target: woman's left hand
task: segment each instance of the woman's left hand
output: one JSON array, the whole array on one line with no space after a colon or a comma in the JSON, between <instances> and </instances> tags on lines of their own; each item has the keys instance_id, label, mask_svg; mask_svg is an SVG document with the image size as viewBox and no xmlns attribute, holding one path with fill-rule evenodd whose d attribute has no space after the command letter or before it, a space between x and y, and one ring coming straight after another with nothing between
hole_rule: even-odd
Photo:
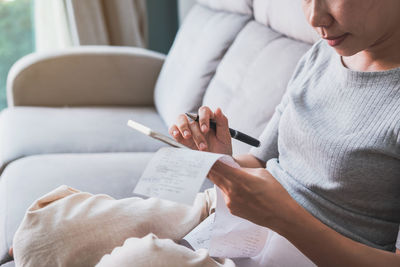
<instances>
[{"instance_id":1,"label":"woman's left hand","mask_svg":"<svg viewBox=\"0 0 400 267\"><path fill-rule=\"evenodd\" d=\"M298 205L278 181L265 169L261 168L257 169L245 168L234 168L219 161L217 161L208 174L209 179L215 183L224 193L225 201L227 206L233 215L241 217L259 225L267 227L279 233L291 217L292 212Z\"/></svg>"}]
</instances>

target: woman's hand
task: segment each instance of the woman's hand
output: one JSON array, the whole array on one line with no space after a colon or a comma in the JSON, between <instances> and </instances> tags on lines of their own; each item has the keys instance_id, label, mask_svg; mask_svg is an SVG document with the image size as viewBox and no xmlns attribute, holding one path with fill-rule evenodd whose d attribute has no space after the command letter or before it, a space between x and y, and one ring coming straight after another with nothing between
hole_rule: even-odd
<instances>
[{"instance_id":1,"label":"woman's hand","mask_svg":"<svg viewBox=\"0 0 400 267\"><path fill-rule=\"evenodd\" d=\"M213 113L210 108L203 106L198 110L199 118L199 122L190 121L185 114L181 114L178 118L177 123L171 126L169 130L170 135L173 136L176 141L192 149L217 153L232 155L232 147L228 124L228 120L219 108ZM216 131L210 128L210 119L216 122Z\"/></svg>"},{"instance_id":2,"label":"woman's hand","mask_svg":"<svg viewBox=\"0 0 400 267\"><path fill-rule=\"evenodd\" d=\"M260 168L256 169L240 168L233 168L217 160L208 175L209 179L215 183L224 193L225 201L227 206L233 215L241 217L259 225L267 227L279 233L281 229L291 217L292 212L298 205L290 196L282 186L266 169Z\"/></svg>"},{"instance_id":3,"label":"woman's hand","mask_svg":"<svg viewBox=\"0 0 400 267\"><path fill-rule=\"evenodd\" d=\"M283 236L318 266L400 266L400 255L390 252L372 248L343 236L314 217L298 204L266 169L233 168L217 160L207 176L224 192L225 201L232 214L243 218L262 226L267 227Z\"/></svg>"}]
</instances>

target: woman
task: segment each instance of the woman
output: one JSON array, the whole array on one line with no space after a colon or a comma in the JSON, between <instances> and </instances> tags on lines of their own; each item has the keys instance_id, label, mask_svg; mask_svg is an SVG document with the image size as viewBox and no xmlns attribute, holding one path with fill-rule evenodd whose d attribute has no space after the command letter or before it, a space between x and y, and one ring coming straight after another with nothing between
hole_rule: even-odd
<instances>
[{"instance_id":1,"label":"woman","mask_svg":"<svg viewBox=\"0 0 400 267\"><path fill-rule=\"evenodd\" d=\"M393 250L400 221L400 72L400 2L395 0L309 0L303 2L304 11L309 22L325 40L316 44L301 61L289 85L287 93L262 137L262 147L251 151L250 155L237 158L238 163L245 168L262 168L237 170L218 163L212 170L209 178L225 192L227 203L233 214L270 228L284 236L318 265L353 266L381 266L400 265L400 256L360 244L363 243L382 249ZM219 109L214 113L206 107L199 109L200 118L199 124L189 122L185 116L180 116L177 125L172 126L171 133L178 141L193 148L228 154L232 154L227 122ZM217 135L209 132L209 118L215 119L217 123ZM266 170L264 163L270 159ZM342 235L347 236L362 243L356 242ZM343 234L337 233L328 226ZM314 217L323 221L325 225Z\"/></svg>"},{"instance_id":2,"label":"woman","mask_svg":"<svg viewBox=\"0 0 400 267\"><path fill-rule=\"evenodd\" d=\"M235 158L242 169L234 169L217 161L208 177L224 191L226 202L232 213L253 222L271 229L287 239L315 264L323 266L400 266L400 255L393 253L400 222L400 80L400 0L303 0L303 6L307 19L324 40L317 43L301 60L288 87L287 92L273 117L262 135L262 147L252 150L250 154ZM157 253L152 256L154 266L172 266L178 257L178 265L193 266L200 263L205 266L233 266L230 260L217 262L207 256L206 251L191 252L169 240L163 241L154 236L128 239L123 246L101 260L99 266L111 266L123 263L141 265L138 261L146 251L156 248ZM179 116L177 124L170 127L170 133L178 141L195 149L232 155L232 150L227 120L219 108L213 113L207 106L199 109L200 123L189 122L185 116ZM19 230L14 241L16 261L28 266L35 254L43 260L51 245L33 252L29 247L46 245L34 241L24 242L29 230ZM185 224L181 222L175 225L178 229L184 224L188 230L204 218L204 212L211 198L207 198L208 192L197 199L203 205L197 213L197 219ZM163 229L149 226L150 232L156 233L159 237L178 238L182 235L165 220ZM55 199L51 195L44 198L39 206L53 209L52 213L62 210L56 205L45 206ZM209 129L209 119L214 119L218 125L215 132ZM168 212L165 217L182 207L165 208ZM83 196L76 192L69 192L61 197L73 195ZM143 237L145 233L134 233L137 237ZM166 227L175 234L166 233ZM139 201L139 207L143 207L144 202ZM69 254L65 259L70 259L74 254ZM142 266L150 266L149 261ZM59 206L63 200L57 200Z\"/></svg>"}]
</instances>

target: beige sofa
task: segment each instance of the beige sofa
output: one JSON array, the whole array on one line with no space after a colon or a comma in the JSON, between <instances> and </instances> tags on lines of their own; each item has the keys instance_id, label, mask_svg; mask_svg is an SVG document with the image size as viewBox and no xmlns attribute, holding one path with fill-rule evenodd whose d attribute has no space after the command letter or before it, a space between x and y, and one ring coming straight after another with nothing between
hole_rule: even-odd
<instances>
[{"instance_id":1,"label":"beige sofa","mask_svg":"<svg viewBox=\"0 0 400 267\"><path fill-rule=\"evenodd\" d=\"M197 110L203 104L212 108L221 107L229 118L230 126L257 137L267 124L282 96L298 60L318 38L306 22L301 11L301 0L198 0L180 29L170 53L166 56L142 49L115 47L82 47L51 53L30 55L17 62L8 76L8 97L9 107L0 114L0 159L2 172L0 182L0 264L8 262L7 252L12 243L12 238L25 210L33 200L62 184L66 184L84 191L108 194L116 198L130 197L135 184L152 153L164 145L127 128L126 121L132 118L166 134L168 127L180 113ZM234 154L246 153L251 147L234 141Z\"/></svg>"}]
</instances>

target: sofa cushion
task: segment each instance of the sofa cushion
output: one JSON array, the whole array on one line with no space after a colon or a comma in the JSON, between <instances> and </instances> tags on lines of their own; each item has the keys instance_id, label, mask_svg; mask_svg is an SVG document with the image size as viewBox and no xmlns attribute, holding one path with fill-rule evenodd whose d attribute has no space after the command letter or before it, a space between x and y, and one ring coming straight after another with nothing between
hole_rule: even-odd
<instances>
[{"instance_id":1,"label":"sofa cushion","mask_svg":"<svg viewBox=\"0 0 400 267\"><path fill-rule=\"evenodd\" d=\"M180 29L173 45L168 55L160 74L155 90L155 101L156 107L164 121L169 125L175 122L178 115L185 112L197 110L201 103L205 90L214 74L218 64L238 33L250 19L250 15L217 11L203 5L197 4L193 8L188 15Z\"/></svg>"},{"instance_id":2,"label":"sofa cushion","mask_svg":"<svg viewBox=\"0 0 400 267\"><path fill-rule=\"evenodd\" d=\"M242 30L218 67L216 74L206 92L203 104L215 109L220 106L224 113L228 116L230 127L240 130L255 137L259 136L274 112L275 108L283 95L297 63L301 56L310 48L309 44L296 41L276 32L257 22L252 21ZM248 152L251 147L243 143L233 140L234 155Z\"/></svg>"},{"instance_id":3,"label":"sofa cushion","mask_svg":"<svg viewBox=\"0 0 400 267\"><path fill-rule=\"evenodd\" d=\"M302 0L254 0L254 12L255 20L260 23L268 26L274 30L283 34L291 38L312 44L317 41L320 37L307 22L303 13L301 5Z\"/></svg>"},{"instance_id":4,"label":"sofa cushion","mask_svg":"<svg viewBox=\"0 0 400 267\"><path fill-rule=\"evenodd\" d=\"M212 8L212 9L224 11L238 13L243 14L252 15L253 9L252 11L253 0L234 0L236 1L228 0L198 0L197 2L205 6Z\"/></svg>"},{"instance_id":5,"label":"sofa cushion","mask_svg":"<svg viewBox=\"0 0 400 267\"><path fill-rule=\"evenodd\" d=\"M153 152L165 145L164 144L133 130L126 126L128 119L132 119L147 125L163 133L168 134L168 130L156 112L154 108L59 108L29 107L15 107L3 111L0 116L0 158L3 164L25 156L40 154L69 153L130 152Z\"/></svg>"},{"instance_id":6,"label":"sofa cushion","mask_svg":"<svg viewBox=\"0 0 400 267\"><path fill-rule=\"evenodd\" d=\"M8 165L1 177L0 184L0 264L7 259L7 251L11 245L13 236L26 210L34 200L56 188L61 185L67 185L77 189L95 194L107 194L117 199L127 198L133 196L132 192L145 167L154 153L107 153L105 154L73 154L41 155L28 157L17 160ZM212 187L212 183L208 180L203 185L202 190Z\"/></svg>"}]
</instances>

